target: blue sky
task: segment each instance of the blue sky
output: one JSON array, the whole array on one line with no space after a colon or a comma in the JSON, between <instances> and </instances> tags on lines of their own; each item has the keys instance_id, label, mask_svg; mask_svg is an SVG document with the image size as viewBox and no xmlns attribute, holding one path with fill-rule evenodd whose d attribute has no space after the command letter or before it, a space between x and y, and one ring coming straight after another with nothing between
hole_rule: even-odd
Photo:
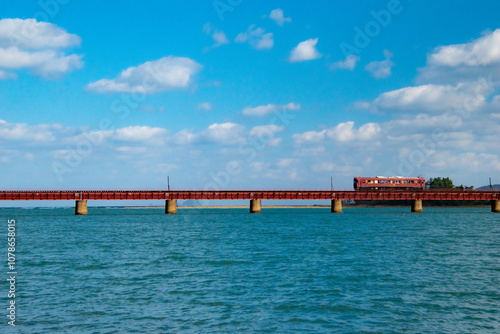
<instances>
[{"instance_id":1,"label":"blue sky","mask_svg":"<svg viewBox=\"0 0 500 334\"><path fill-rule=\"evenodd\" d=\"M439 3L432 1L311 1L307 3L284 1L90 1L44 0L4 3L1 8L0 39L0 184L4 189L72 189L76 188L121 189L165 188L168 174L175 189L225 188L329 188L331 175L337 189L351 189L353 176L396 175L433 177L450 176L458 184L480 186L486 184L489 176L500 183L500 149L498 144L500 119L500 26L498 1Z\"/></svg>"}]
</instances>

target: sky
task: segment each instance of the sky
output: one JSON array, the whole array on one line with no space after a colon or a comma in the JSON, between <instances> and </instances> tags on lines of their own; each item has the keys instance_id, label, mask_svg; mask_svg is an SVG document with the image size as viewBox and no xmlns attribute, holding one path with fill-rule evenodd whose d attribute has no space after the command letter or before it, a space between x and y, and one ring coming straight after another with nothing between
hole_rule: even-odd
<instances>
[{"instance_id":1,"label":"sky","mask_svg":"<svg viewBox=\"0 0 500 334\"><path fill-rule=\"evenodd\" d=\"M461 1L449 2L397 0L379 1L269 1L228 0L188 1L97 1L44 0L3 2L0 7L0 188L4 189L166 189L168 175L172 189L329 189L332 176L335 189L351 189L354 176L396 176L451 177L457 185L483 186L491 175L495 184L500 182L500 25L498 1Z\"/></svg>"}]
</instances>

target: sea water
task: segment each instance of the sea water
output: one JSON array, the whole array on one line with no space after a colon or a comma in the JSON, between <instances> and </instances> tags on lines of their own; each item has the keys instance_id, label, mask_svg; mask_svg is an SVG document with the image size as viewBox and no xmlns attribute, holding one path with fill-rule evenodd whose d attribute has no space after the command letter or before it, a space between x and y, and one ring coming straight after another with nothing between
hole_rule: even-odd
<instances>
[{"instance_id":1,"label":"sea water","mask_svg":"<svg viewBox=\"0 0 500 334\"><path fill-rule=\"evenodd\" d=\"M119 209L89 208L89 216L74 216L74 209L0 209L0 246L4 253L0 273L1 333L325 333L500 333L500 215L491 213L488 208L424 208L424 214L410 214L408 208L345 208L343 214L331 214L328 209L263 209L262 214L249 214L243 209L197 210L179 209L177 215L164 215L162 209ZM9 290L7 260L7 223L10 218L16 220L16 327L8 325Z\"/></svg>"}]
</instances>

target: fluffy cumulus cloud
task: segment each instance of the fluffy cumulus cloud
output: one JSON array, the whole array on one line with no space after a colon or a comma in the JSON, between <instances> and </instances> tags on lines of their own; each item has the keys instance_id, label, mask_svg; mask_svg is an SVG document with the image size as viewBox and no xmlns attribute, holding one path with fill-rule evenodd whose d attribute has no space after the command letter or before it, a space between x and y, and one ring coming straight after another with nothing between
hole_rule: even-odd
<instances>
[{"instance_id":1,"label":"fluffy cumulus cloud","mask_svg":"<svg viewBox=\"0 0 500 334\"><path fill-rule=\"evenodd\" d=\"M320 131L310 131L299 134L294 134L293 138L296 144L312 144L330 140L340 142L360 141L371 140L375 138L380 134L381 130L380 125L373 123L367 123L356 129L353 121L341 123L334 127Z\"/></svg>"},{"instance_id":2,"label":"fluffy cumulus cloud","mask_svg":"<svg viewBox=\"0 0 500 334\"><path fill-rule=\"evenodd\" d=\"M244 133L244 127L234 123L229 122L225 123L215 123L211 125L199 135L204 140L224 144L239 144L243 142L245 138L241 135Z\"/></svg>"},{"instance_id":3,"label":"fluffy cumulus cloud","mask_svg":"<svg viewBox=\"0 0 500 334\"><path fill-rule=\"evenodd\" d=\"M114 92L141 93L147 94L174 89L185 88L191 84L193 76L201 70L202 66L193 60L188 58L168 56L155 61L149 61L136 67L130 67L122 71L116 79L102 79L87 85L88 90L101 93Z\"/></svg>"},{"instance_id":4,"label":"fluffy cumulus cloud","mask_svg":"<svg viewBox=\"0 0 500 334\"><path fill-rule=\"evenodd\" d=\"M276 22L277 25L282 26L283 26L285 22L291 22L292 20L291 18L287 17L285 17L282 9L278 8L273 10L272 10L269 16L269 18Z\"/></svg>"},{"instance_id":5,"label":"fluffy cumulus cloud","mask_svg":"<svg viewBox=\"0 0 500 334\"><path fill-rule=\"evenodd\" d=\"M391 72L392 68L395 64L394 63L391 59L393 55L392 53L387 50L384 50L384 55L386 59L382 61L375 61L371 62L365 66L365 70L370 72L373 76L373 77L377 79L389 77L392 73Z\"/></svg>"},{"instance_id":6,"label":"fluffy cumulus cloud","mask_svg":"<svg viewBox=\"0 0 500 334\"><path fill-rule=\"evenodd\" d=\"M274 45L273 33L265 33L265 29L257 27L255 25L251 25L246 32L243 32L237 35L234 42L241 43L249 43L254 49L258 50L269 49L273 47Z\"/></svg>"},{"instance_id":7,"label":"fluffy cumulus cloud","mask_svg":"<svg viewBox=\"0 0 500 334\"><path fill-rule=\"evenodd\" d=\"M254 107L248 107L242 110L243 115L250 116L264 116L272 113L277 111L284 110L295 111L300 109L300 104L293 103L289 103L285 105L277 105L271 104Z\"/></svg>"},{"instance_id":8,"label":"fluffy cumulus cloud","mask_svg":"<svg viewBox=\"0 0 500 334\"><path fill-rule=\"evenodd\" d=\"M354 70L355 67L357 62L360 60L360 57L359 57L355 55L348 55L344 61L339 61L331 65L331 68L334 69L341 69Z\"/></svg>"},{"instance_id":9,"label":"fluffy cumulus cloud","mask_svg":"<svg viewBox=\"0 0 500 334\"><path fill-rule=\"evenodd\" d=\"M27 69L37 75L47 78L56 78L66 73L70 72L83 66L82 56L75 54L66 54L63 49L79 46L81 41L80 37L69 33L63 29L53 24L45 22L39 22L34 19L4 19L0 20L0 79L9 79L17 77L13 70Z\"/></svg>"},{"instance_id":10,"label":"fluffy cumulus cloud","mask_svg":"<svg viewBox=\"0 0 500 334\"><path fill-rule=\"evenodd\" d=\"M145 126L130 126L123 128L117 129L114 134L114 138L118 140L127 141L148 141L154 138L159 138L168 136L168 131L162 128Z\"/></svg>"},{"instance_id":11,"label":"fluffy cumulus cloud","mask_svg":"<svg viewBox=\"0 0 500 334\"><path fill-rule=\"evenodd\" d=\"M56 138L55 132L56 133L60 131L64 128L62 126L57 124L51 125L42 124L33 126L23 123L10 123L4 120L0 120L0 140L5 141L26 142L30 142L34 144L39 143L45 143L54 141Z\"/></svg>"},{"instance_id":12,"label":"fluffy cumulus cloud","mask_svg":"<svg viewBox=\"0 0 500 334\"><path fill-rule=\"evenodd\" d=\"M492 74L500 77L500 28L494 31L487 33L481 37L468 43L443 46L437 47L432 53L428 55L426 66L420 70L419 81L443 81L447 82L455 80L475 79L479 76L483 76L487 77Z\"/></svg>"},{"instance_id":13,"label":"fluffy cumulus cloud","mask_svg":"<svg viewBox=\"0 0 500 334\"><path fill-rule=\"evenodd\" d=\"M388 111L429 111L436 112L448 110L462 110L466 112L474 111L485 105L486 95L490 92L491 88L490 83L483 81L460 83L456 85L439 85L431 84L401 88L397 90L387 92L382 94L372 102L372 106L379 110Z\"/></svg>"},{"instance_id":14,"label":"fluffy cumulus cloud","mask_svg":"<svg viewBox=\"0 0 500 334\"><path fill-rule=\"evenodd\" d=\"M317 59L323 56L317 51L316 46L318 42L318 37L313 39L309 39L305 41L299 43L291 52L289 56L289 62L298 62Z\"/></svg>"}]
</instances>

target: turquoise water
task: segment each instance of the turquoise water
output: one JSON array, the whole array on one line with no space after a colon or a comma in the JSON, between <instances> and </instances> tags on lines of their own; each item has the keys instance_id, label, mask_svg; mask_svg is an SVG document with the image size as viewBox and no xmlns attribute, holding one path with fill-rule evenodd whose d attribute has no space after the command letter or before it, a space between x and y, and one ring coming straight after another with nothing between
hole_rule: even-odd
<instances>
[{"instance_id":1,"label":"turquoise water","mask_svg":"<svg viewBox=\"0 0 500 334\"><path fill-rule=\"evenodd\" d=\"M7 219L17 219L16 263L18 272L16 286L16 329L7 325L7 255L2 262L0 293L2 306L0 332L5 333L262 333L500 333L500 215L490 213L488 208L424 208L424 214L409 214L409 208L345 209L344 214L334 215L323 209L264 209L263 214L251 215L245 210L180 210L177 216L163 216L162 210L114 209L89 208L89 216L73 216L74 209L0 209L1 225L1 249L7 249Z\"/></svg>"}]
</instances>

